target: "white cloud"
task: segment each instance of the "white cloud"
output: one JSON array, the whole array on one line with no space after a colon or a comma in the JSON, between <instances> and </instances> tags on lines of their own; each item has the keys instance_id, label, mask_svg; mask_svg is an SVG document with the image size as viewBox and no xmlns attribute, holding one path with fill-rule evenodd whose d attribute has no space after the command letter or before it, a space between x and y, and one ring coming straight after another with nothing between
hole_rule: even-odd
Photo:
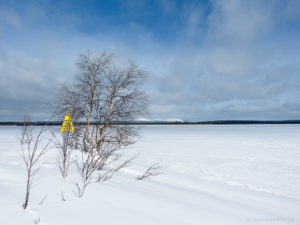
<instances>
[{"instance_id":1,"label":"white cloud","mask_svg":"<svg viewBox=\"0 0 300 225\"><path fill-rule=\"evenodd\" d=\"M287 32L300 33L298 23L296 27L292 19L299 18L298 12L300 7L297 1L279 1L272 4L268 1L246 1L230 0L228 1L212 1L210 7L199 4L186 4L182 10L180 20L185 26L179 28L179 35L174 42L159 41L157 35L138 22L127 24L117 35L108 31L104 33L85 33L74 26L78 21L76 15L58 16L58 27L52 26L56 22L46 22L47 26L28 28L15 32L13 43L0 36L4 44L0 50L0 61L2 114L9 110L13 116L16 104L24 110L29 104L38 113L43 112L37 105L50 98L59 82L68 81L75 72L74 64L79 53L88 50L115 52L122 59L130 57L147 72L149 77L145 89L149 96L149 118L178 118L190 120L225 119L245 118L249 119L290 119L299 117L300 106L296 100L300 95L299 59L300 45L296 37ZM6 19L11 26L18 27L18 21L23 21L26 25L41 16L43 22L48 20L42 9L36 7L28 7L28 12L38 12L30 17L24 15L15 21ZM162 5L167 15L175 12L175 6L163 1ZM292 28L287 27L291 23Z\"/></svg>"}]
</instances>

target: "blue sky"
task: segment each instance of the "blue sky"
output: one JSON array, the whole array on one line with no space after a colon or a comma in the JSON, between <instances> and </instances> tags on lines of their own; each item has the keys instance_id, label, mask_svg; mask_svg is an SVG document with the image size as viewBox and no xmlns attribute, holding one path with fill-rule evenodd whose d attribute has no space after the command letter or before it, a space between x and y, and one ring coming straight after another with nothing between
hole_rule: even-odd
<instances>
[{"instance_id":1,"label":"blue sky","mask_svg":"<svg viewBox=\"0 0 300 225\"><path fill-rule=\"evenodd\" d=\"M24 114L30 114L34 120L47 119L50 112L42 105L55 97L56 89L61 83L69 82L76 73L75 63L79 54L89 49L96 52L108 51L116 55L120 63L129 58L133 60L147 73L148 77L144 88L149 97L148 114L142 116L151 119L168 119L172 118L195 121L225 119L300 119L300 1L294 0L261 0L245 1L241 0L181 1L158 0L154 1L133 0L127 1L52 1L48 0L34 1L25 1L1 0L0 5L0 121L11 120L21 120Z\"/></svg>"}]
</instances>

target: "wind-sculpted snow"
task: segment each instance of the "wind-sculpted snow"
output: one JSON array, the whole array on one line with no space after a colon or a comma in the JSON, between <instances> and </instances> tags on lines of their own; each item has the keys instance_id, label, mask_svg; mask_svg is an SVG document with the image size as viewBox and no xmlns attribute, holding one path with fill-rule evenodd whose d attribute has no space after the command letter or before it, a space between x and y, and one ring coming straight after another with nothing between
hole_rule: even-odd
<instances>
[{"instance_id":1,"label":"wind-sculpted snow","mask_svg":"<svg viewBox=\"0 0 300 225\"><path fill-rule=\"evenodd\" d=\"M95 224L116 225L120 224L167 225L184 225L188 224L203 225L284 224L300 224L300 125L256 125L240 126L235 126L146 126L142 131L143 136L137 143L126 150L129 157L139 152L140 154L132 166L124 169L110 180L100 184L96 183L89 186L83 198L79 199L74 194L75 187L73 183L78 178L74 166L70 171L66 180L61 179L56 163L58 155L55 149L49 151L38 178L33 185L29 207L25 210L21 208L24 199L25 185L25 171L24 166L18 154L20 149L16 135L20 129L16 127L0 127L0 225L17 225L34 224L34 219L38 224L53 225L84 225ZM142 173L147 167L156 162L161 162L163 174L137 182L136 177ZM62 201L62 192L64 196L66 201ZM39 205L44 198L44 202Z\"/></svg>"}]
</instances>

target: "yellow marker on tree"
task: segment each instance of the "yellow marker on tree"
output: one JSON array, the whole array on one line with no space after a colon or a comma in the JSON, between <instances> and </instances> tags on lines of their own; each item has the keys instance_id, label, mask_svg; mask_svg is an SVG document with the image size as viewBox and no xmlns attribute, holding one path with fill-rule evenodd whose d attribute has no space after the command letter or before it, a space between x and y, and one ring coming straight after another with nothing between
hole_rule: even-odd
<instances>
[{"instance_id":1,"label":"yellow marker on tree","mask_svg":"<svg viewBox=\"0 0 300 225\"><path fill-rule=\"evenodd\" d=\"M74 129L71 116L70 117L70 112L68 109L68 112L64 119L64 121L60 130L62 132L74 131Z\"/></svg>"}]
</instances>

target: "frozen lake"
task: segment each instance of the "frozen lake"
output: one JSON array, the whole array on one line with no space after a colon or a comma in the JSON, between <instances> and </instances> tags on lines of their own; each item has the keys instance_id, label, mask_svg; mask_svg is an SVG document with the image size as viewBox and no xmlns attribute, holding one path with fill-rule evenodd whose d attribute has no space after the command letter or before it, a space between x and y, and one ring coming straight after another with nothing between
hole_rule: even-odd
<instances>
[{"instance_id":1,"label":"frozen lake","mask_svg":"<svg viewBox=\"0 0 300 225\"><path fill-rule=\"evenodd\" d=\"M143 138L136 145L142 153L142 155L160 160L165 163L168 167L175 171L190 174L196 174L200 178L224 182L235 185L242 185L259 190L300 198L300 125L226 125L212 126L147 126L143 131Z\"/></svg>"},{"instance_id":2,"label":"frozen lake","mask_svg":"<svg viewBox=\"0 0 300 225\"><path fill-rule=\"evenodd\" d=\"M268 224L276 220L276 224L300 224L298 213L300 209L300 125L260 125L208 126L145 126L142 130L142 136L137 143L126 150L128 156L141 153L131 167L126 168L104 184L91 184L87 189L84 198L80 199L73 195L74 187L73 182L76 181L75 170L71 169L70 173L66 180L62 180L56 165L57 153L55 149L48 152L45 162L38 179L33 187L30 202L30 207L26 210L20 209L24 198L25 184L25 171L23 163L18 155L20 147L16 139L21 127L0 127L0 212L7 212L0 217L0 224L6 225L33 224L34 219L40 218L40 224L71 225L97 224L101 223L107 225L123 224L170 225L178 224L235 225L250 224L256 222L260 224ZM136 181L135 177L156 161L161 163L163 174L144 181ZM62 191L67 201L61 201L61 195ZM43 204L39 205L44 196L48 196Z\"/></svg>"}]
</instances>

